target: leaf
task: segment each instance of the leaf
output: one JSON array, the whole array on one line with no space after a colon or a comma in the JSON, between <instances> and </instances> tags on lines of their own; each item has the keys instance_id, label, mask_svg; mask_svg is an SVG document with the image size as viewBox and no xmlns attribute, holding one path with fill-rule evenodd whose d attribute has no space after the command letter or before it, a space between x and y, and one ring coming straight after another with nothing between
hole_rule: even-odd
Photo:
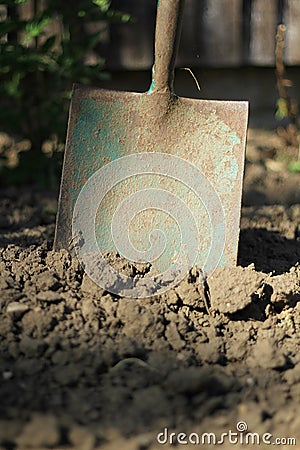
<instances>
[{"instance_id":1,"label":"leaf","mask_svg":"<svg viewBox=\"0 0 300 450\"><path fill-rule=\"evenodd\" d=\"M25 30L30 37L33 38L40 36L42 34L43 30L51 21L51 17L47 16L45 17L40 19L36 18L26 24Z\"/></svg>"},{"instance_id":2,"label":"leaf","mask_svg":"<svg viewBox=\"0 0 300 450\"><path fill-rule=\"evenodd\" d=\"M289 110L287 100L283 98L279 98L277 101L277 109L275 114L277 119L280 120L289 117Z\"/></svg>"},{"instance_id":3,"label":"leaf","mask_svg":"<svg viewBox=\"0 0 300 450\"><path fill-rule=\"evenodd\" d=\"M298 160L299 161L294 161L290 162L288 168L291 173L300 173L300 161Z\"/></svg>"},{"instance_id":4,"label":"leaf","mask_svg":"<svg viewBox=\"0 0 300 450\"><path fill-rule=\"evenodd\" d=\"M11 96L13 97L17 97L19 94L19 86L21 77L19 73L14 73L14 74L11 80L5 83L3 83L3 87L6 92Z\"/></svg>"},{"instance_id":5,"label":"leaf","mask_svg":"<svg viewBox=\"0 0 300 450\"><path fill-rule=\"evenodd\" d=\"M99 7L102 12L107 12L109 10L111 3L111 1L109 0L93 0L93 3L97 6Z\"/></svg>"}]
</instances>

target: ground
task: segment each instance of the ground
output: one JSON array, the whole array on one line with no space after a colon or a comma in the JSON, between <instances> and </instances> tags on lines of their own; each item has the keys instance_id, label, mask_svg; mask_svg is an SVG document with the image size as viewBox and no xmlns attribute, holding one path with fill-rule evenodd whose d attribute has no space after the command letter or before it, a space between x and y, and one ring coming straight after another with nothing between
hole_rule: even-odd
<instances>
[{"instance_id":1,"label":"ground","mask_svg":"<svg viewBox=\"0 0 300 450\"><path fill-rule=\"evenodd\" d=\"M197 435L201 443L202 433L214 433L217 439L230 430L238 435L225 436L222 448L268 448L268 442L280 449L300 449L300 306L299 175L287 172L280 141L275 133L251 130L249 134L238 262L238 267L217 270L204 286L196 269L192 270L181 284L162 296L137 300L115 297L95 286L66 251L54 252L52 248L57 195L37 188L2 188L0 200L0 399L0 449L64 449L139 450L169 448L170 441L191 439L186 448L195 448ZM127 273L132 273L132 266L116 256L116 263ZM205 442L201 448L211 448L214 436L204 436ZM246 445L247 431L258 435L248 435L251 445ZM288 437L297 439L296 445L287 442Z\"/></svg>"}]
</instances>

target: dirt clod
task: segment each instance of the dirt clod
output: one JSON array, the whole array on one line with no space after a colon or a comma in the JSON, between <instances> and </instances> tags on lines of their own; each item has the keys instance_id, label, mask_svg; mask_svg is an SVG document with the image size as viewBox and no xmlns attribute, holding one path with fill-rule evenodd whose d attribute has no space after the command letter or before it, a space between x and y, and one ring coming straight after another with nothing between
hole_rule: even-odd
<instances>
[{"instance_id":1,"label":"dirt clod","mask_svg":"<svg viewBox=\"0 0 300 450\"><path fill-rule=\"evenodd\" d=\"M261 287L266 276L257 272L251 268L245 268L239 267L231 268L225 267L216 270L210 278L209 281L209 286L212 308L226 314L232 314L243 309L254 301L254 295L258 292ZM241 287L240 280L244 280Z\"/></svg>"},{"instance_id":2,"label":"dirt clod","mask_svg":"<svg viewBox=\"0 0 300 450\"><path fill-rule=\"evenodd\" d=\"M24 427L22 431L17 440L18 445L22 448L34 448L38 449L42 447L48 448L52 448L58 445L60 440L60 432L59 427L57 421L55 417L51 415L34 415L28 423Z\"/></svg>"}]
</instances>

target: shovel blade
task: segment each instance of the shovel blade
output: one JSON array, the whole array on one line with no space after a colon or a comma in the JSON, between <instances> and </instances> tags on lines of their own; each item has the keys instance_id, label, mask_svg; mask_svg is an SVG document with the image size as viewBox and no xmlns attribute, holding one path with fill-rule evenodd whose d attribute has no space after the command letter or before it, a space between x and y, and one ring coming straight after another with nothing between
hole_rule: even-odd
<instances>
[{"instance_id":1,"label":"shovel blade","mask_svg":"<svg viewBox=\"0 0 300 450\"><path fill-rule=\"evenodd\" d=\"M76 85L73 90L54 244L55 249L64 248L74 252L74 241L82 231L74 227L76 205L80 199L86 221L93 224L98 247L101 253L117 251L129 260L152 263L153 272L162 273L178 258L185 258L188 266L196 265L210 275L216 267L236 264L238 243L248 110L248 102L213 101L182 98L170 93L162 92L141 94L110 91Z\"/></svg>"}]
</instances>

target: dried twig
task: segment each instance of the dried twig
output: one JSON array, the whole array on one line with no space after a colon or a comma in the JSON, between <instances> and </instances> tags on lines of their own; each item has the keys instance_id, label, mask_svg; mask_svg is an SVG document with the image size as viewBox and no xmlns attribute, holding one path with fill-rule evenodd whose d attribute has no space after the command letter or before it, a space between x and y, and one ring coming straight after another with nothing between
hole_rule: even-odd
<instances>
[{"instance_id":1,"label":"dried twig","mask_svg":"<svg viewBox=\"0 0 300 450\"><path fill-rule=\"evenodd\" d=\"M186 67L182 67L184 68L180 68L180 70L185 70L189 72L193 78L197 87L198 90L200 93L201 89L200 85L195 75L190 68Z\"/></svg>"}]
</instances>

